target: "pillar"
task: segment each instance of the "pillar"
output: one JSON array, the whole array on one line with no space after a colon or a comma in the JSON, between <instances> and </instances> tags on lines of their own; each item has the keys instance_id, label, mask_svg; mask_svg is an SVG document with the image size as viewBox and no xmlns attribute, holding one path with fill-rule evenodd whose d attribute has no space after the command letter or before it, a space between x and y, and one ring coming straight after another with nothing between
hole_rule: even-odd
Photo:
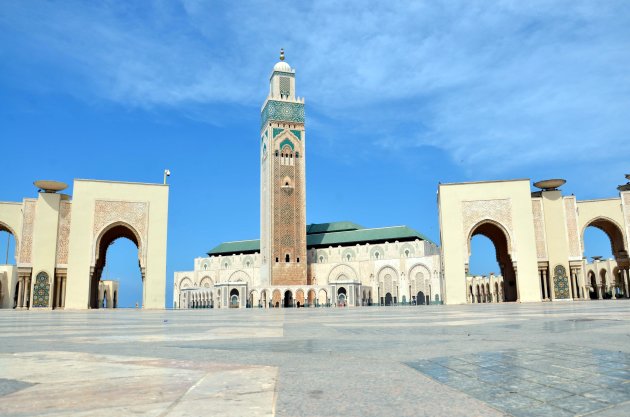
<instances>
[{"instance_id":1,"label":"pillar","mask_svg":"<svg viewBox=\"0 0 630 417\"><path fill-rule=\"evenodd\" d=\"M65 306L65 295L66 281L66 277L62 277L61 283L60 294L61 292L60 303L60 307L64 308Z\"/></svg>"},{"instance_id":2,"label":"pillar","mask_svg":"<svg viewBox=\"0 0 630 417\"><path fill-rule=\"evenodd\" d=\"M630 298L630 274L628 269L623 269L622 271L624 279L625 284L626 286L626 290L625 294L626 298Z\"/></svg>"},{"instance_id":3,"label":"pillar","mask_svg":"<svg viewBox=\"0 0 630 417\"><path fill-rule=\"evenodd\" d=\"M18 283L17 298L16 308L21 308L22 306L22 298L23 298L22 294L24 286L23 283L23 277L19 277L18 279Z\"/></svg>"},{"instance_id":4,"label":"pillar","mask_svg":"<svg viewBox=\"0 0 630 417\"><path fill-rule=\"evenodd\" d=\"M543 300L547 301L549 298L548 285L544 270L540 270L539 272L543 283L543 296L544 294Z\"/></svg>"}]
</instances>

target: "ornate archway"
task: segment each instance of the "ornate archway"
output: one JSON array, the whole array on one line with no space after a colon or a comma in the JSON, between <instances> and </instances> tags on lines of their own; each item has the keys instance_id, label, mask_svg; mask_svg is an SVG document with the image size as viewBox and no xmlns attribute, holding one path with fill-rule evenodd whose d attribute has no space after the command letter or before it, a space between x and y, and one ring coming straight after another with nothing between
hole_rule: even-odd
<instances>
[{"instance_id":1,"label":"ornate archway","mask_svg":"<svg viewBox=\"0 0 630 417\"><path fill-rule=\"evenodd\" d=\"M467 270L471 253L470 249L471 245L471 239L477 235L482 235L486 237L493 243L495 250L497 262L503 277L504 287L504 295L505 301L518 301L518 284L515 270L511 255L511 241L510 236L506 228L496 221L486 219L476 224L471 230L468 237L468 256L466 266ZM478 296L482 295L481 292Z\"/></svg>"},{"instance_id":2,"label":"ornate archway","mask_svg":"<svg viewBox=\"0 0 630 417\"><path fill-rule=\"evenodd\" d=\"M99 284L106 261L107 250L112 243L118 239L123 238L127 239L134 243L138 249L138 263L140 270L143 287L142 293L143 307L145 298L145 259L142 240L139 233L130 225L124 222L115 222L104 228L100 233L95 241L94 256L94 262L91 268L89 291L89 307L93 309L100 308L99 301Z\"/></svg>"}]
</instances>

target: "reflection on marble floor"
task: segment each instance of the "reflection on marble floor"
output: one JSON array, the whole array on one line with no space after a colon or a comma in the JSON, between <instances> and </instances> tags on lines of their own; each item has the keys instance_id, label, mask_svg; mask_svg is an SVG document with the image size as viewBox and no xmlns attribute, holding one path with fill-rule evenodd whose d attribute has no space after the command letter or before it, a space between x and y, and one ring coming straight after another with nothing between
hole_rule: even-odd
<instances>
[{"instance_id":1,"label":"reflection on marble floor","mask_svg":"<svg viewBox=\"0 0 630 417\"><path fill-rule=\"evenodd\" d=\"M422 306L318 309L141 311L137 310L49 311L0 310L0 416L280 416L354 417L397 416L499 417L504 416L627 416L630 403L630 300L578 303L494 304L455 306Z\"/></svg>"},{"instance_id":2,"label":"reflection on marble floor","mask_svg":"<svg viewBox=\"0 0 630 417\"><path fill-rule=\"evenodd\" d=\"M577 350L569 346L553 345L539 348L510 349L502 351L486 352L464 356L440 357L427 360L411 361L407 365L440 382L474 397L514 416L572 416L612 410L623 403L630 401L630 354L600 349L589 349Z\"/></svg>"},{"instance_id":3,"label":"reflection on marble floor","mask_svg":"<svg viewBox=\"0 0 630 417\"><path fill-rule=\"evenodd\" d=\"M97 416L104 415L189 416L207 414L237 415L243 412L252 416L268 416L274 414L272 409L277 369L273 367L198 363L175 360L159 360L148 358L66 352L43 352L0 355L0 368L5 382L0 385L8 395L0 396L0 414L4 416L44 415L53 416Z\"/></svg>"}]
</instances>

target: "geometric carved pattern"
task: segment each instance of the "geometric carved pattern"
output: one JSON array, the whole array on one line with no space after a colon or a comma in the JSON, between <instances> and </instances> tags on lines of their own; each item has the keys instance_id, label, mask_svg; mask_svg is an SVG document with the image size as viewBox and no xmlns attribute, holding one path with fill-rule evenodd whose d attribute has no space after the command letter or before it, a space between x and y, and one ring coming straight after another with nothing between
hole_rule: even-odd
<instances>
[{"instance_id":1,"label":"geometric carved pattern","mask_svg":"<svg viewBox=\"0 0 630 417\"><path fill-rule=\"evenodd\" d=\"M392 293L394 296L393 291L397 284L397 280L398 276L397 272L391 267L385 267L379 271L378 276L379 286L384 289L380 296L384 296L387 293Z\"/></svg>"},{"instance_id":2,"label":"geometric carved pattern","mask_svg":"<svg viewBox=\"0 0 630 417\"><path fill-rule=\"evenodd\" d=\"M532 211L533 215L535 236L536 242L537 257L540 261L547 258L547 250L545 238L544 223L542 200L538 199L532 199Z\"/></svg>"},{"instance_id":3,"label":"geometric carved pattern","mask_svg":"<svg viewBox=\"0 0 630 417\"><path fill-rule=\"evenodd\" d=\"M511 199L497 199L493 200L462 201L463 229L465 236L469 236L473 226L484 220L493 220L506 228L510 236L506 236L508 247L511 247L514 253L513 243L509 240L513 238L512 215L512 210ZM464 245L468 245L467 241Z\"/></svg>"},{"instance_id":4,"label":"geometric carved pattern","mask_svg":"<svg viewBox=\"0 0 630 417\"><path fill-rule=\"evenodd\" d=\"M245 272L241 270L238 270L233 273L230 276L228 280L230 282L242 282L246 283L250 285L252 284L250 276Z\"/></svg>"},{"instance_id":5,"label":"geometric carved pattern","mask_svg":"<svg viewBox=\"0 0 630 417\"><path fill-rule=\"evenodd\" d=\"M344 264L339 264L333 268L330 272L328 276L328 282L330 283L335 282L339 280L351 280L353 281L357 280L357 274L353 268L348 265Z\"/></svg>"},{"instance_id":6,"label":"geometric carved pattern","mask_svg":"<svg viewBox=\"0 0 630 417\"><path fill-rule=\"evenodd\" d=\"M569 286L568 279L565 268L561 265L557 265L554 269L554 275L553 279L554 287L555 299L569 299Z\"/></svg>"},{"instance_id":7,"label":"geometric carved pattern","mask_svg":"<svg viewBox=\"0 0 630 417\"><path fill-rule=\"evenodd\" d=\"M49 303L50 287L48 275L44 272L40 272L37 276L34 284L33 291L33 307L48 307Z\"/></svg>"},{"instance_id":8,"label":"geometric carved pattern","mask_svg":"<svg viewBox=\"0 0 630 417\"><path fill-rule=\"evenodd\" d=\"M303 103L285 102L284 101L268 100L261 114L261 130L270 120L277 121L282 121L298 123L304 123L305 116Z\"/></svg>"},{"instance_id":9,"label":"geometric carved pattern","mask_svg":"<svg viewBox=\"0 0 630 417\"><path fill-rule=\"evenodd\" d=\"M574 196L564 197L566 225L567 229L569 250L569 257L582 259L582 254L580 248L580 240L578 232L578 228L576 204L576 199Z\"/></svg>"},{"instance_id":10,"label":"geometric carved pattern","mask_svg":"<svg viewBox=\"0 0 630 417\"><path fill-rule=\"evenodd\" d=\"M421 291L426 294L428 286L429 280L427 277L430 277L430 271L425 265L421 264L415 264L410 270L408 274L409 284L411 287L411 296L415 295Z\"/></svg>"},{"instance_id":11,"label":"geometric carved pattern","mask_svg":"<svg viewBox=\"0 0 630 417\"><path fill-rule=\"evenodd\" d=\"M67 201L62 201L60 204L58 231L57 239L56 260L56 264L68 264L68 252L69 238L71 219L71 203Z\"/></svg>"},{"instance_id":12,"label":"geometric carved pattern","mask_svg":"<svg viewBox=\"0 0 630 417\"><path fill-rule=\"evenodd\" d=\"M624 192L623 194L622 192L623 199L623 203L622 205L625 212L626 233L627 239L627 243L626 243L630 248L630 192Z\"/></svg>"},{"instance_id":13,"label":"geometric carved pattern","mask_svg":"<svg viewBox=\"0 0 630 417\"><path fill-rule=\"evenodd\" d=\"M34 220L36 205L36 201L29 200L25 200L24 203L23 224L22 229L22 240L20 248L20 263L31 263L31 257Z\"/></svg>"},{"instance_id":14,"label":"geometric carved pattern","mask_svg":"<svg viewBox=\"0 0 630 417\"><path fill-rule=\"evenodd\" d=\"M290 78L288 77L282 76L280 77L279 78L279 86L280 94L283 96L289 96L290 94Z\"/></svg>"},{"instance_id":15,"label":"geometric carved pattern","mask_svg":"<svg viewBox=\"0 0 630 417\"><path fill-rule=\"evenodd\" d=\"M142 242L146 242L146 234L148 214L148 204L144 202L108 201L98 200L95 202L94 215L93 236L95 236L107 226L113 223L121 221L126 223L133 227L139 234L142 241L137 243L142 246Z\"/></svg>"}]
</instances>

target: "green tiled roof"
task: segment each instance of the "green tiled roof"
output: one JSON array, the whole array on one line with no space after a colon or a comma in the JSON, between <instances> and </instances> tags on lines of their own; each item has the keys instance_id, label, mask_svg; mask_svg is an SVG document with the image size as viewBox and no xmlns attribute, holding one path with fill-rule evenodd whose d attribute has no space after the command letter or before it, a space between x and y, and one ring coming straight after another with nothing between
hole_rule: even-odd
<instances>
[{"instance_id":1,"label":"green tiled roof","mask_svg":"<svg viewBox=\"0 0 630 417\"><path fill-rule=\"evenodd\" d=\"M398 226L379 228L366 229L361 226L351 222L335 222L331 223L312 224L307 226L307 249L314 248L342 245L344 245L400 241L423 240L433 243L432 241L422 234L406 226ZM208 255L225 255L254 253L260 251L260 240L246 240L242 241L226 242L219 245L208 252Z\"/></svg>"},{"instance_id":2,"label":"green tiled roof","mask_svg":"<svg viewBox=\"0 0 630 417\"><path fill-rule=\"evenodd\" d=\"M216 255L237 254L244 253L242 254L258 252L260 251L260 240L246 240L242 241L225 242L220 244L208 252L208 255Z\"/></svg>"},{"instance_id":3,"label":"green tiled roof","mask_svg":"<svg viewBox=\"0 0 630 417\"><path fill-rule=\"evenodd\" d=\"M346 221L342 221L340 222L326 223L316 224L312 224L307 226L307 234L312 234L325 233L347 231L354 230L363 229L363 227L359 225L352 222Z\"/></svg>"}]
</instances>

